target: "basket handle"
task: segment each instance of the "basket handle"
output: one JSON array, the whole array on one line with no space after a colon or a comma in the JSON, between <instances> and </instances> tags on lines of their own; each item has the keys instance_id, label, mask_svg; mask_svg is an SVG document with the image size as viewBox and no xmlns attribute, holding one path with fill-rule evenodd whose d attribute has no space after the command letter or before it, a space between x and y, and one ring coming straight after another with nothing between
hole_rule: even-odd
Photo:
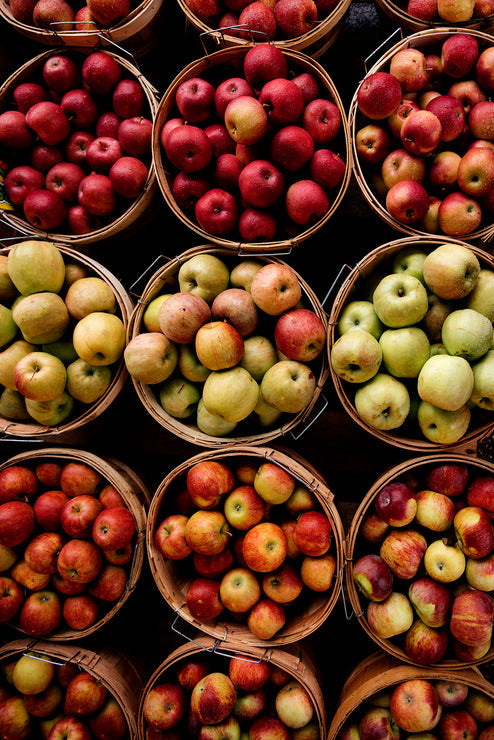
<instances>
[{"instance_id":1,"label":"basket handle","mask_svg":"<svg viewBox=\"0 0 494 740\"><path fill-rule=\"evenodd\" d=\"M244 30L250 34L250 40L252 44L256 42L255 36L263 38L256 39L268 43L271 41L265 32L259 30L251 29L248 24L234 24L234 25L223 27L219 29L209 29L200 33L200 39L205 55L208 56L208 51L204 42L204 37L209 37L215 40L219 46L220 40L225 44L224 39L224 34L230 30Z\"/></svg>"},{"instance_id":2,"label":"basket handle","mask_svg":"<svg viewBox=\"0 0 494 740\"><path fill-rule=\"evenodd\" d=\"M289 432L294 440L298 440L310 427L321 415L325 410L328 405L328 401L326 397L321 393L322 402L322 406L303 427L297 435L294 431Z\"/></svg>"},{"instance_id":3,"label":"basket handle","mask_svg":"<svg viewBox=\"0 0 494 740\"><path fill-rule=\"evenodd\" d=\"M156 265L162 261L165 263L171 262L171 259L162 254L156 257L153 261L136 279L129 288L128 292L133 295L138 297L142 294L137 292L135 286L145 279L148 274L153 270L154 271Z\"/></svg>"},{"instance_id":4,"label":"basket handle","mask_svg":"<svg viewBox=\"0 0 494 740\"><path fill-rule=\"evenodd\" d=\"M346 557L342 566L339 571L338 575L340 583L340 591L342 599L343 607L346 620L349 621L355 617L363 616L363 611L361 614L357 615L352 607L348 606L347 599L345 595L345 585L343 575L348 560Z\"/></svg>"},{"instance_id":5,"label":"basket handle","mask_svg":"<svg viewBox=\"0 0 494 740\"><path fill-rule=\"evenodd\" d=\"M336 285L339 281L345 270L351 271L353 269L349 265L343 264L337 274L329 288L324 298L321 302L322 307L324 308L326 303L330 297L334 290Z\"/></svg>"},{"instance_id":6,"label":"basket handle","mask_svg":"<svg viewBox=\"0 0 494 740\"><path fill-rule=\"evenodd\" d=\"M139 573L137 573L137 578L133 577L134 572L137 553L143 542L146 534L146 529L137 531L137 539L133 551L130 569L129 577L126 583L126 590L130 592L135 588L139 580Z\"/></svg>"},{"instance_id":7,"label":"basket handle","mask_svg":"<svg viewBox=\"0 0 494 740\"><path fill-rule=\"evenodd\" d=\"M384 46L390 45L395 35L400 35L401 39L403 39L403 31L401 27L394 30L374 51L372 51L363 61L366 75L368 72L368 64L369 60L373 58Z\"/></svg>"}]
</instances>

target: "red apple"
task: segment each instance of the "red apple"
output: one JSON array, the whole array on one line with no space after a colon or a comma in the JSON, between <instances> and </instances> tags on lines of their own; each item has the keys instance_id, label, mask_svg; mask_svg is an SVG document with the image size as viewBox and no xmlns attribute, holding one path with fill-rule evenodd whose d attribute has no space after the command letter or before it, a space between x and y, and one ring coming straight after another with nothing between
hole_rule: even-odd
<instances>
[{"instance_id":1,"label":"red apple","mask_svg":"<svg viewBox=\"0 0 494 740\"><path fill-rule=\"evenodd\" d=\"M126 546L133 538L136 532L136 520L134 515L131 510L125 507L110 507L102 510L97 516L93 524L92 533L92 537L96 545L103 549L117 549Z\"/></svg>"},{"instance_id":2,"label":"red apple","mask_svg":"<svg viewBox=\"0 0 494 740\"><path fill-rule=\"evenodd\" d=\"M214 109L215 97L215 88L209 81L201 77L193 77L179 84L175 93L175 101L180 114L184 119L193 124L203 122L210 118Z\"/></svg>"},{"instance_id":3,"label":"red apple","mask_svg":"<svg viewBox=\"0 0 494 740\"><path fill-rule=\"evenodd\" d=\"M316 181L309 179L302 179L294 182L288 187L285 197L285 206L288 217L295 223L299 225L306 226L316 222L324 216L329 209L329 199L324 189Z\"/></svg>"},{"instance_id":4,"label":"red apple","mask_svg":"<svg viewBox=\"0 0 494 740\"><path fill-rule=\"evenodd\" d=\"M122 75L122 68L116 59L112 56L101 51L95 51L88 55L83 62L81 70L82 78L85 87L91 91L99 95L108 95L112 94Z\"/></svg>"},{"instance_id":5,"label":"red apple","mask_svg":"<svg viewBox=\"0 0 494 740\"><path fill-rule=\"evenodd\" d=\"M26 165L19 165L9 170L5 178L5 188L9 200L13 205L22 206L27 196L30 192L44 188L45 180L42 172L32 166Z\"/></svg>"},{"instance_id":6,"label":"red apple","mask_svg":"<svg viewBox=\"0 0 494 740\"><path fill-rule=\"evenodd\" d=\"M242 614L248 612L259 601L261 594L261 587L255 574L250 568L241 566L230 569L222 578L220 584L220 598L225 608L234 613Z\"/></svg>"},{"instance_id":7,"label":"red apple","mask_svg":"<svg viewBox=\"0 0 494 740\"><path fill-rule=\"evenodd\" d=\"M213 155L213 149L211 141L205 132L199 126L191 125L177 126L170 131L166 139L165 150L166 155L173 166L182 171L188 173L197 172L204 169L211 162Z\"/></svg>"},{"instance_id":8,"label":"red apple","mask_svg":"<svg viewBox=\"0 0 494 740\"><path fill-rule=\"evenodd\" d=\"M165 517L161 522L156 530L154 537L155 544L158 550L165 558L172 559L180 559L189 555L192 551L185 538L185 528L188 518L187 516L173 513Z\"/></svg>"},{"instance_id":9,"label":"red apple","mask_svg":"<svg viewBox=\"0 0 494 740\"><path fill-rule=\"evenodd\" d=\"M417 511L417 499L415 491L404 481L397 480L389 483L380 489L374 501L375 511L379 518L391 526L396 527L406 526L412 522Z\"/></svg>"},{"instance_id":10,"label":"red apple","mask_svg":"<svg viewBox=\"0 0 494 740\"><path fill-rule=\"evenodd\" d=\"M393 585L393 575L387 563L376 553L367 553L357 559L352 568L352 577L357 587L366 598L372 601L381 601L385 599L390 595Z\"/></svg>"},{"instance_id":11,"label":"red apple","mask_svg":"<svg viewBox=\"0 0 494 740\"><path fill-rule=\"evenodd\" d=\"M57 561L59 553L65 541L64 537L57 531L52 532L48 531L37 534L26 544L24 551L24 558L28 565L35 571L42 574L54 574L57 570Z\"/></svg>"},{"instance_id":12,"label":"red apple","mask_svg":"<svg viewBox=\"0 0 494 740\"><path fill-rule=\"evenodd\" d=\"M0 505L0 543L10 547L15 547L25 542L33 533L36 522L34 512L32 507L28 502L14 500L5 502Z\"/></svg>"},{"instance_id":13,"label":"red apple","mask_svg":"<svg viewBox=\"0 0 494 740\"><path fill-rule=\"evenodd\" d=\"M201 229L215 236L221 236L231 233L237 224L239 213L239 207L236 199L232 194L225 190L220 188L212 188L197 200L194 211L196 219Z\"/></svg>"},{"instance_id":14,"label":"red apple","mask_svg":"<svg viewBox=\"0 0 494 740\"><path fill-rule=\"evenodd\" d=\"M418 678L401 681L392 692L390 702L390 710L400 728L407 732L428 732L436 727L441 717L442 710L436 690L432 681L426 679Z\"/></svg>"},{"instance_id":15,"label":"red apple","mask_svg":"<svg viewBox=\"0 0 494 740\"><path fill-rule=\"evenodd\" d=\"M94 625L97 621L100 615L100 609L99 602L89 594L83 592L79 594L67 595L63 603L63 608L62 612L63 618L69 628L73 630L86 630Z\"/></svg>"},{"instance_id":16,"label":"red apple","mask_svg":"<svg viewBox=\"0 0 494 740\"><path fill-rule=\"evenodd\" d=\"M396 77L388 72L382 72L381 71L367 75L358 88L356 97L357 105L362 114L372 120L379 120L387 118L393 113L400 103L402 99L402 89L400 84Z\"/></svg>"},{"instance_id":17,"label":"red apple","mask_svg":"<svg viewBox=\"0 0 494 740\"><path fill-rule=\"evenodd\" d=\"M247 618L247 625L252 634L259 639L264 640L270 640L283 628L286 622L286 614L283 606L268 598L260 598L250 611Z\"/></svg>"},{"instance_id":18,"label":"red apple","mask_svg":"<svg viewBox=\"0 0 494 740\"><path fill-rule=\"evenodd\" d=\"M292 564L285 560L279 568L266 574L262 580L262 588L266 596L273 601L280 604L288 604L296 599L301 594L304 584L299 574Z\"/></svg>"},{"instance_id":19,"label":"red apple","mask_svg":"<svg viewBox=\"0 0 494 740\"><path fill-rule=\"evenodd\" d=\"M30 192L24 200L23 208L24 216L31 225L44 231L52 231L60 227L65 219L67 214L67 209L64 200L56 193L47 189L42 188Z\"/></svg>"},{"instance_id":20,"label":"red apple","mask_svg":"<svg viewBox=\"0 0 494 740\"><path fill-rule=\"evenodd\" d=\"M90 537L95 519L104 507L97 497L87 494L80 494L69 499L61 511L60 516L60 523L65 533L71 537Z\"/></svg>"},{"instance_id":21,"label":"red apple","mask_svg":"<svg viewBox=\"0 0 494 740\"><path fill-rule=\"evenodd\" d=\"M48 590L44 590L31 593L25 600L19 612L19 624L22 630L28 634L38 637L47 635L55 630L60 625L62 618L62 604L60 598L56 592Z\"/></svg>"},{"instance_id":22,"label":"red apple","mask_svg":"<svg viewBox=\"0 0 494 740\"><path fill-rule=\"evenodd\" d=\"M452 592L447 584L438 581L428 576L422 576L413 580L408 589L408 596L417 614L424 623L431 627L436 628L446 626L449 622L453 598Z\"/></svg>"},{"instance_id":23,"label":"red apple","mask_svg":"<svg viewBox=\"0 0 494 740\"><path fill-rule=\"evenodd\" d=\"M465 590L455 596L453 601L449 627L453 637L460 642L468 646L474 646L483 645L491 639L494 614L494 605L491 597L486 593L475 590Z\"/></svg>"},{"instance_id":24,"label":"red apple","mask_svg":"<svg viewBox=\"0 0 494 740\"><path fill-rule=\"evenodd\" d=\"M416 619L406 634L404 640L404 649L406 654L411 660L420 665L430 665L439 663L445 656L449 644L448 633L445 628L434 628L427 625L419 619Z\"/></svg>"},{"instance_id":25,"label":"red apple","mask_svg":"<svg viewBox=\"0 0 494 740\"><path fill-rule=\"evenodd\" d=\"M194 503L201 508L214 508L219 502L221 497L233 490L235 479L231 469L224 463L218 460L202 460L191 465L187 472L186 479L186 487Z\"/></svg>"},{"instance_id":26,"label":"red apple","mask_svg":"<svg viewBox=\"0 0 494 740\"><path fill-rule=\"evenodd\" d=\"M70 539L61 549L58 555L57 562L58 573L64 578L68 580L73 580L82 583L87 583L95 578L102 566L103 558L100 548L93 542L89 540L77 539Z\"/></svg>"},{"instance_id":27,"label":"red apple","mask_svg":"<svg viewBox=\"0 0 494 740\"><path fill-rule=\"evenodd\" d=\"M195 577L191 581L186 593L186 606L194 617L201 620L211 620L216 618L220 615L224 608L219 595L220 585L219 581L213 579L201 577Z\"/></svg>"},{"instance_id":28,"label":"red apple","mask_svg":"<svg viewBox=\"0 0 494 740\"><path fill-rule=\"evenodd\" d=\"M4 622L11 621L19 611L24 601L24 591L20 584L15 580L9 576L0 574L0 622Z\"/></svg>"},{"instance_id":29,"label":"red apple","mask_svg":"<svg viewBox=\"0 0 494 740\"><path fill-rule=\"evenodd\" d=\"M329 550L332 539L332 525L327 515L320 511L315 510L302 513L297 519L297 523L293 534L295 545L303 554L311 556L318 556L323 555Z\"/></svg>"},{"instance_id":30,"label":"red apple","mask_svg":"<svg viewBox=\"0 0 494 740\"><path fill-rule=\"evenodd\" d=\"M286 557L287 551L287 543L285 534L279 525L270 521L265 521L258 524L247 531L243 540L242 551L245 562L253 571L263 573L275 570L280 567Z\"/></svg>"},{"instance_id":31,"label":"red apple","mask_svg":"<svg viewBox=\"0 0 494 740\"><path fill-rule=\"evenodd\" d=\"M482 558L490 554L494 547L494 530L490 516L482 508L473 506L464 506L456 512L454 519L453 524L457 540L460 547L467 557L475 558Z\"/></svg>"},{"instance_id":32,"label":"red apple","mask_svg":"<svg viewBox=\"0 0 494 740\"><path fill-rule=\"evenodd\" d=\"M184 690L179 684L170 682L165 682L161 683L155 683L146 693L143 700L143 715L146 721L151 727L162 730L168 730L173 727L182 719L187 709L187 698Z\"/></svg>"},{"instance_id":33,"label":"red apple","mask_svg":"<svg viewBox=\"0 0 494 740\"><path fill-rule=\"evenodd\" d=\"M243 72L246 80L255 88L260 89L265 82L276 77L286 77L288 73L288 64L287 59L282 50L278 47L272 44L266 43L259 43L248 49L243 61Z\"/></svg>"},{"instance_id":34,"label":"red apple","mask_svg":"<svg viewBox=\"0 0 494 740\"><path fill-rule=\"evenodd\" d=\"M421 532L417 529L405 528L397 528L391 530L385 537L380 547L379 553L388 565L395 576L399 578L408 579L413 578L417 573L420 566L427 547L427 541Z\"/></svg>"},{"instance_id":35,"label":"red apple","mask_svg":"<svg viewBox=\"0 0 494 740\"><path fill-rule=\"evenodd\" d=\"M463 707L453 709L443 715L439 723L438 729L440 736L446 740L456 740L461 737L465 740L473 740L478 736L479 730L477 722L467 709Z\"/></svg>"},{"instance_id":36,"label":"red apple","mask_svg":"<svg viewBox=\"0 0 494 740\"><path fill-rule=\"evenodd\" d=\"M206 555L213 555L222 552L226 547L228 543L229 533L229 528L228 523L223 513L217 510L204 510L200 509L193 513L189 518L186 524L185 531L185 539L190 548L195 552Z\"/></svg>"},{"instance_id":37,"label":"red apple","mask_svg":"<svg viewBox=\"0 0 494 740\"><path fill-rule=\"evenodd\" d=\"M310 134L316 145L321 146L326 146L334 140L340 130L341 124L341 114L337 104L326 98L317 98L308 103L303 110L302 121L303 128Z\"/></svg>"},{"instance_id":38,"label":"red apple","mask_svg":"<svg viewBox=\"0 0 494 740\"><path fill-rule=\"evenodd\" d=\"M102 707L107 697L108 690L102 681L85 670L80 670L71 680L65 689L64 706L64 713L79 716L85 716L97 711Z\"/></svg>"},{"instance_id":39,"label":"red apple","mask_svg":"<svg viewBox=\"0 0 494 740\"><path fill-rule=\"evenodd\" d=\"M429 196L424 186L417 182L409 180L403 180L393 185L386 194L386 207L392 217L400 223L407 224L416 223L422 220L426 214L429 206Z\"/></svg>"}]
</instances>

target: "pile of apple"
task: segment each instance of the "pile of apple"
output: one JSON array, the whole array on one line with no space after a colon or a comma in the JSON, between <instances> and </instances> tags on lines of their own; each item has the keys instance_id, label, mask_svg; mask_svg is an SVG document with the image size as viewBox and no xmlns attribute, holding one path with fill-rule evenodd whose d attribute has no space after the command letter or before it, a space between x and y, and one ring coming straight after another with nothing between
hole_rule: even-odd
<instances>
[{"instance_id":1,"label":"pile of apple","mask_svg":"<svg viewBox=\"0 0 494 740\"><path fill-rule=\"evenodd\" d=\"M422 49L411 46L397 50L380 70L369 73L358 87L353 104L360 115L355 123L354 150L368 187L398 224L425 232L461 237L469 235L492 223L494 208L494 102L492 98L494 87L494 46L484 46L471 32L451 33L441 41Z\"/></svg>"},{"instance_id":2,"label":"pile of apple","mask_svg":"<svg viewBox=\"0 0 494 740\"><path fill-rule=\"evenodd\" d=\"M266 242L295 235L316 223L328 212L346 173L344 130L340 108L315 74L296 67L279 48L269 43L261 43L250 47L236 65L229 63L215 65L206 73L183 80L164 100L169 107L167 118L157 127L164 169L168 172L171 196L185 215L211 236L251 242Z\"/></svg>"},{"instance_id":3,"label":"pile of apple","mask_svg":"<svg viewBox=\"0 0 494 740\"><path fill-rule=\"evenodd\" d=\"M201 432L215 437L232 435L250 423L256 428L271 428L286 415L293 416L307 407L314 395L317 382L313 365L326 347L326 325L312 306L306 305L299 276L287 263L280 261L264 262L257 258L242 259L230 267L228 260L212 252L196 253L183 260L175 277L177 285L165 284L146 306L139 331L127 343L124 353L126 368L134 381L151 386L162 409L171 417L187 424L196 423Z\"/></svg>"},{"instance_id":4,"label":"pile of apple","mask_svg":"<svg viewBox=\"0 0 494 740\"><path fill-rule=\"evenodd\" d=\"M137 538L137 527L135 517L122 495L100 472L87 463L44 458L32 462L8 465L0 471L0 622L11 622L27 634L38 637L52 634L63 629L86 630L105 616L125 592Z\"/></svg>"},{"instance_id":5,"label":"pile of apple","mask_svg":"<svg viewBox=\"0 0 494 740\"><path fill-rule=\"evenodd\" d=\"M66 0L35 0L31 2L24 0L9 0L9 7L14 19L25 24L43 29L53 30L57 33L76 30L80 32L101 30L125 19L136 4L127 0L92 0L73 2Z\"/></svg>"},{"instance_id":6,"label":"pile of apple","mask_svg":"<svg viewBox=\"0 0 494 740\"><path fill-rule=\"evenodd\" d=\"M150 512L147 537L149 555L155 560L161 555L170 578L186 584L185 607L193 617L205 623L219 620L243 623L258 640L270 640L301 613L309 598L330 593L336 568L335 539L331 520L314 493L301 484L291 472L270 460L259 462L240 458L228 464L220 459L202 460L194 462L185 474L177 477L169 487L154 517Z\"/></svg>"},{"instance_id":7,"label":"pile of apple","mask_svg":"<svg viewBox=\"0 0 494 740\"><path fill-rule=\"evenodd\" d=\"M487 19L494 14L494 2L491 0L463 0L460 2L449 2L449 0L405 0L403 7L409 15L426 23L434 23L444 21L455 24L460 24L481 19Z\"/></svg>"},{"instance_id":8,"label":"pile of apple","mask_svg":"<svg viewBox=\"0 0 494 740\"><path fill-rule=\"evenodd\" d=\"M372 634L401 648L410 661L422 665L436 664L447 658L469 663L481 660L491 650L494 615L494 547L493 506L494 476L489 470L469 465L461 459L447 458L442 462L432 462L391 478L379 488L366 507L357 536L351 571L353 582L364 598L366 619Z\"/></svg>"},{"instance_id":9,"label":"pile of apple","mask_svg":"<svg viewBox=\"0 0 494 740\"><path fill-rule=\"evenodd\" d=\"M237 653L221 661L199 656L184 659L159 677L153 685L145 691L141 707L146 735L149 739L162 737L163 732L172 740L199 736L202 740L213 740L217 738L238 738L244 735L252 740L264 740L269 737L284 740L300 737L322 740L311 695L299 680L279 666Z\"/></svg>"},{"instance_id":10,"label":"pile of apple","mask_svg":"<svg viewBox=\"0 0 494 740\"><path fill-rule=\"evenodd\" d=\"M22 423L33 420L45 426L59 425L102 398L112 383L125 347L126 327L112 285L85 266L64 255L55 243L47 241L25 240L14 245L7 253L0 256L0 413L4 418Z\"/></svg>"},{"instance_id":11,"label":"pile of apple","mask_svg":"<svg viewBox=\"0 0 494 740\"><path fill-rule=\"evenodd\" d=\"M87 55L61 52L51 54L22 81L13 81L2 102L3 111L0 115L0 151L9 168L5 181L6 196L16 212L32 226L42 232L56 232L83 235L103 227L123 214L141 194L148 177L151 158L152 114L141 82L128 73L115 57L103 51L97 51Z\"/></svg>"},{"instance_id":12,"label":"pile of apple","mask_svg":"<svg viewBox=\"0 0 494 740\"><path fill-rule=\"evenodd\" d=\"M490 418L494 405L493 301L494 269L488 262L483 267L475 252L461 242L439 243L428 252L417 243L399 250L390 262L384 262L365 283L363 290L343 307L338 318L338 337L331 348L330 359L336 377L356 388L353 400L357 416L372 428L393 433L398 429L438 444L452 444L460 440L475 423Z\"/></svg>"},{"instance_id":13,"label":"pile of apple","mask_svg":"<svg viewBox=\"0 0 494 740\"><path fill-rule=\"evenodd\" d=\"M34 737L44 740L61 740L65 738L77 738L81 740L126 740L130 735L127 719L117 699L106 685L95 675L70 662L60 663L58 658L54 660L44 653L28 651L4 660L1 665L0 700L0 735L5 738L15 738L19 740Z\"/></svg>"},{"instance_id":14,"label":"pile of apple","mask_svg":"<svg viewBox=\"0 0 494 740\"><path fill-rule=\"evenodd\" d=\"M337 740L372 740L377 734L387 740L395 740L415 734L432 738L439 737L445 740L454 740L459 737L469 740L486 740L491 737L494 730L494 700L490 692L465 683L459 675L457 680L451 671L449 675L439 678L420 675L391 685L386 689L371 696L357 709L353 711L337 734Z\"/></svg>"}]
</instances>

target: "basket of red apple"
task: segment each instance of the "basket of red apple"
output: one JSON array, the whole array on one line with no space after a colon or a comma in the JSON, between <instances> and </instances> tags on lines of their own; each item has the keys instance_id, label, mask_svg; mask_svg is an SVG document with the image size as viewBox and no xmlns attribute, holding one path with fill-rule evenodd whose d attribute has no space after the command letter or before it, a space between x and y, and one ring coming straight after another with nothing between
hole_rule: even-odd
<instances>
[{"instance_id":1,"label":"basket of red apple","mask_svg":"<svg viewBox=\"0 0 494 740\"><path fill-rule=\"evenodd\" d=\"M137 737L137 711L143 685L140 675L127 656L108 647L96 651L80 646L60 644L39 640L25 640L19 639L3 645L0 651L0 733L3 738L43 738L51 740L63 740L61 738L130 740Z\"/></svg>"},{"instance_id":2,"label":"basket of red apple","mask_svg":"<svg viewBox=\"0 0 494 740\"><path fill-rule=\"evenodd\" d=\"M127 376L123 355L127 328L133 308L132 300L118 280L103 266L80 252L64 245L32 238L20 241L0 251L0 313L1 319L0 342L0 421L2 434L23 437L51 437L78 429L104 412L119 394Z\"/></svg>"},{"instance_id":3,"label":"basket of red apple","mask_svg":"<svg viewBox=\"0 0 494 740\"><path fill-rule=\"evenodd\" d=\"M309 238L326 224L338 207L347 189L351 172L351 148L346 114L335 86L323 67L302 52L284 51L269 42L238 48L222 49L189 64L171 83L159 104L154 123L152 149L158 184L165 201L180 220L204 239L228 247L256 250L264 248L271 252L289 249Z\"/></svg>"},{"instance_id":4,"label":"basket of red apple","mask_svg":"<svg viewBox=\"0 0 494 740\"><path fill-rule=\"evenodd\" d=\"M137 585L145 555L145 536L147 509L151 497L137 473L113 458L103 458L82 450L49 447L16 455L0 465L0 620L27 635L57 641L70 641L88 636L106 624L125 604Z\"/></svg>"},{"instance_id":5,"label":"basket of red apple","mask_svg":"<svg viewBox=\"0 0 494 740\"><path fill-rule=\"evenodd\" d=\"M178 0L179 5L189 21L205 38L209 37L222 47L243 46L253 42L270 42L284 50L302 51L314 58L320 57L334 42L338 36L350 4L350 0L308 0L304 3L297 0L284 0L280 5L273 3L260 6L256 0L218 0L207 6L197 0Z\"/></svg>"},{"instance_id":6,"label":"basket of red apple","mask_svg":"<svg viewBox=\"0 0 494 740\"><path fill-rule=\"evenodd\" d=\"M19 233L43 236L78 246L95 242L127 232L150 213L157 188L152 166L151 137L157 101L156 93L135 65L111 51L92 51L75 48L61 51L47 50L25 64L9 77L0 88L0 154L7 166L2 189L2 218Z\"/></svg>"},{"instance_id":7,"label":"basket of red apple","mask_svg":"<svg viewBox=\"0 0 494 740\"><path fill-rule=\"evenodd\" d=\"M340 592L339 572L342 566L342 525L332 495L324 481L308 463L291 452L263 447L229 447L219 452L203 452L182 463L165 477L153 496L149 509L146 536L148 559L155 583L169 606L185 622L204 633L227 642L239 640L246 645L280 645L294 643L313 632L330 616Z\"/></svg>"},{"instance_id":8,"label":"basket of red apple","mask_svg":"<svg viewBox=\"0 0 494 740\"><path fill-rule=\"evenodd\" d=\"M494 193L493 110L492 91L494 87L494 50L491 34L473 30L466 32L441 28L415 33L395 44L368 72L357 88L350 105L349 120L352 134L353 164L355 175L364 198L381 219L392 227L408 234L441 234L462 239L489 242L493 236Z\"/></svg>"},{"instance_id":9,"label":"basket of red apple","mask_svg":"<svg viewBox=\"0 0 494 740\"><path fill-rule=\"evenodd\" d=\"M300 435L324 409L322 390L329 373L326 351L327 316L315 294L296 271L277 257L238 257L232 250L209 245L188 250L158 270L149 281L132 313L124 356L126 367L141 402L155 421L181 438L199 446L218 447L234 443L255 444L297 431Z\"/></svg>"},{"instance_id":10,"label":"basket of red apple","mask_svg":"<svg viewBox=\"0 0 494 740\"><path fill-rule=\"evenodd\" d=\"M86 3L82 1L69 3L65 0L57 3L41 0L26 4L20 0L0 0L0 17L21 34L33 41L52 47L58 46L97 47L100 43L123 44L128 51L137 56L141 56L155 46L158 37L157 28L162 5L162 1L143 0L139 2L125 0L109 3L104 0L90 0Z\"/></svg>"},{"instance_id":11,"label":"basket of red apple","mask_svg":"<svg viewBox=\"0 0 494 740\"><path fill-rule=\"evenodd\" d=\"M456 240L433 236L398 239L373 250L352 269L340 289L332 308L328 337L331 375L340 401L352 419L371 434L387 443L417 451L431 451L461 446L470 451L485 442L493 430L493 387L490 380L490 367L494 359L492 348L492 281L494 277L494 264L491 256L477 247Z\"/></svg>"},{"instance_id":12,"label":"basket of red apple","mask_svg":"<svg viewBox=\"0 0 494 740\"><path fill-rule=\"evenodd\" d=\"M331 722L327 738L331 740L344 740L350 737L359 737L363 740L370 740L378 730L387 738L406 737L412 735L443 738L449 740L459 736L484 740L493 736L494 698L492 684L473 668L454 670L444 667L416 667L404 664L390 656L379 652L369 656L356 666L348 677L341 692L338 707Z\"/></svg>"},{"instance_id":13,"label":"basket of red apple","mask_svg":"<svg viewBox=\"0 0 494 740\"><path fill-rule=\"evenodd\" d=\"M347 538L346 586L352 608L365 632L383 649L398 659L418 665L443 665L460 668L492 660L494 544L493 509L494 466L490 461L461 454L438 454L410 459L384 472L368 490L355 514Z\"/></svg>"},{"instance_id":14,"label":"basket of red apple","mask_svg":"<svg viewBox=\"0 0 494 740\"><path fill-rule=\"evenodd\" d=\"M449 0L401 0L375 0L380 8L396 23L401 27L417 32L431 28L443 27L463 30L478 29L485 32L491 31L494 23L494 5L491 0L484 0L480 1L470 0L463 2L449 2Z\"/></svg>"},{"instance_id":15,"label":"basket of red apple","mask_svg":"<svg viewBox=\"0 0 494 740\"><path fill-rule=\"evenodd\" d=\"M323 740L327 737L327 717L318 668L305 649L272 648L268 651L239 642L223 643L203 636L177 648L154 672L144 687L140 700L138 722L140 738L160 737L162 732L174 738L238 738L244 734L253 740L263 740L274 737L284 740L301 737Z\"/></svg>"}]
</instances>

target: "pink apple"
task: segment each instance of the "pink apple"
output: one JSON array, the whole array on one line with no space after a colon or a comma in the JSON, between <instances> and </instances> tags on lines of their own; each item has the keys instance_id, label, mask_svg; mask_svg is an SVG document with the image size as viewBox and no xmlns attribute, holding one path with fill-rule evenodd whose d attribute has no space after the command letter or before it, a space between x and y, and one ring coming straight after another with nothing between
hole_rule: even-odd
<instances>
[{"instance_id":1,"label":"pink apple","mask_svg":"<svg viewBox=\"0 0 494 740\"><path fill-rule=\"evenodd\" d=\"M310 174L313 180L323 188L330 191L335 189L340 185L344 178L346 170L346 164L340 155L327 148L321 148L315 151L310 161Z\"/></svg>"},{"instance_id":2,"label":"pink apple","mask_svg":"<svg viewBox=\"0 0 494 740\"><path fill-rule=\"evenodd\" d=\"M113 164L124 155L119 140L112 137L97 137L91 141L87 148L86 153L86 162L90 169L102 174L108 174Z\"/></svg>"},{"instance_id":3,"label":"pink apple","mask_svg":"<svg viewBox=\"0 0 494 740\"><path fill-rule=\"evenodd\" d=\"M86 155L89 144L95 139L94 135L88 131L76 131L69 136L65 143L65 156L68 161L79 165L84 166L86 162Z\"/></svg>"},{"instance_id":4,"label":"pink apple","mask_svg":"<svg viewBox=\"0 0 494 740\"><path fill-rule=\"evenodd\" d=\"M107 95L112 94L122 75L122 68L116 59L102 51L94 51L84 59L81 69L82 79L85 87L91 91L99 95Z\"/></svg>"},{"instance_id":5,"label":"pink apple","mask_svg":"<svg viewBox=\"0 0 494 740\"><path fill-rule=\"evenodd\" d=\"M145 97L143 89L138 80L129 77L125 77L118 82L113 92L112 99L113 110L121 119L130 118L134 116L145 114Z\"/></svg>"},{"instance_id":6,"label":"pink apple","mask_svg":"<svg viewBox=\"0 0 494 740\"><path fill-rule=\"evenodd\" d=\"M295 308L286 312L277 320L274 331L274 337L276 345L279 351L288 358L305 362L310 362L320 354L325 344L326 338L326 331L323 321L313 310L305 308Z\"/></svg>"}]
</instances>

